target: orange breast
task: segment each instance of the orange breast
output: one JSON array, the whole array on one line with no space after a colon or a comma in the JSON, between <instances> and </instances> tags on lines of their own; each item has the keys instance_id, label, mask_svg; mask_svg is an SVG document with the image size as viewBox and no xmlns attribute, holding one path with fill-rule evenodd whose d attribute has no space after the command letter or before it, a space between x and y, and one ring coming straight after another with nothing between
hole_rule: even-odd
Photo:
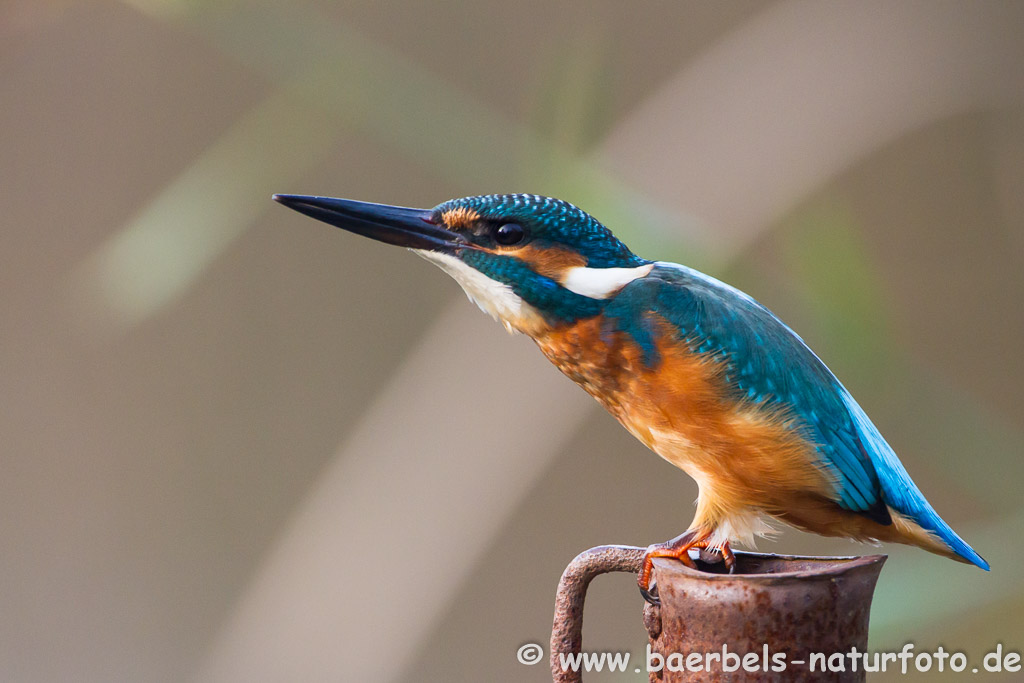
<instances>
[{"instance_id":1,"label":"orange breast","mask_svg":"<svg viewBox=\"0 0 1024 683\"><path fill-rule=\"evenodd\" d=\"M548 358L562 371L602 403L630 432L662 457L681 468L698 481L701 491L698 513L710 525L752 507L776 516L792 506L794 500L810 496L819 500L833 491L830 478L817 464L813 445L804 440L787 414L734 398L725 383L722 364L704 355L692 353L687 346L673 340L668 324L659 319L655 325L659 361L652 367L645 366L642 349L626 334L618 331L602 335L602 316L551 331L535 340Z\"/></svg>"}]
</instances>

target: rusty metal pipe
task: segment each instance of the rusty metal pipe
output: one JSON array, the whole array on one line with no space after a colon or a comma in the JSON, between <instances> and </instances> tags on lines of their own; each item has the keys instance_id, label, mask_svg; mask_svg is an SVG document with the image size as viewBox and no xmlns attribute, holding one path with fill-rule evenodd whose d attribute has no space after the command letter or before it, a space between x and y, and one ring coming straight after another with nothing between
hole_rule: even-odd
<instances>
[{"instance_id":1,"label":"rusty metal pipe","mask_svg":"<svg viewBox=\"0 0 1024 683\"><path fill-rule=\"evenodd\" d=\"M554 683L577 683L582 680L582 673L570 670L563 670L559 653L571 654L580 652L582 647L582 628L584 604L587 589L591 581L599 574L613 572L638 573L645 552L643 548L627 546L608 545L595 547L580 553L565 569L558 585L550 647L550 665Z\"/></svg>"},{"instance_id":2,"label":"rusty metal pipe","mask_svg":"<svg viewBox=\"0 0 1024 683\"><path fill-rule=\"evenodd\" d=\"M846 557L799 557L736 552L736 573L725 574L722 565L698 563L698 571L672 560L655 559L654 575L662 604L659 608L645 605L644 620L650 639L650 659L640 665L662 664L660 670L648 672L651 682L665 683L717 681L830 681L857 682L866 680L862 665L842 672L822 672L820 655L866 651L871 599L885 556ZM582 672L562 670L559 653L578 653L582 647L582 614L587 585L596 575L610 571L637 571L644 549L624 546L603 546L581 553L567 568L559 585L551 644L551 666L554 683L576 683L582 681ZM687 657L698 653L702 665L699 671L687 663ZM812 653L818 655L816 671L810 669ZM708 668L707 653L719 653ZM737 656L726 664L724 650Z\"/></svg>"}]
</instances>

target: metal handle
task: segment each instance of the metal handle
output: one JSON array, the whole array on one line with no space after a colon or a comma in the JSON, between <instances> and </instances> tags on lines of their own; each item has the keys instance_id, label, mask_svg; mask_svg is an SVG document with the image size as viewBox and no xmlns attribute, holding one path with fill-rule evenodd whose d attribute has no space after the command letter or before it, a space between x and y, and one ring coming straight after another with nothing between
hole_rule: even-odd
<instances>
[{"instance_id":1,"label":"metal handle","mask_svg":"<svg viewBox=\"0 0 1024 683\"><path fill-rule=\"evenodd\" d=\"M567 566L560 580L556 596L555 612L550 644L550 666L554 683L582 683L582 671L563 670L561 655L580 653L582 646L582 623L584 604L587 588L594 577L608 572L623 572L638 573L646 550L638 547L609 545L595 547L581 553Z\"/></svg>"}]
</instances>

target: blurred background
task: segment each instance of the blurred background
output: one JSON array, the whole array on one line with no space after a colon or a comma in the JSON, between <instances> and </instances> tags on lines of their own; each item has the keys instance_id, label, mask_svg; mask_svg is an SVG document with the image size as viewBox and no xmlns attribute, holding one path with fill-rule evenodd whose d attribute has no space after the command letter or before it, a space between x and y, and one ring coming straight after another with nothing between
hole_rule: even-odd
<instances>
[{"instance_id":1,"label":"blurred background","mask_svg":"<svg viewBox=\"0 0 1024 683\"><path fill-rule=\"evenodd\" d=\"M526 668L514 659L520 644L547 643L556 579L575 553L602 542L647 545L682 532L692 517L695 484L645 449L520 337L511 337L467 302L457 285L425 261L302 217L269 201L272 192L323 194L420 207L479 192L529 192L562 196L599 217L640 255L694 265L751 293L796 328L857 396L937 509L994 567L990 574L912 549L890 547L871 615L873 649L964 650L975 664L993 647L1024 648L1024 501L1024 363L1024 2L775 1L390 3L377 1L9 0L0 6L0 317L0 438L0 679L7 681L549 681L546 663ZM596 580L587 609L586 648L644 652L641 604L632 576ZM820 554L876 553L876 549L788 531L761 551ZM646 680L633 673L587 680Z\"/></svg>"}]
</instances>

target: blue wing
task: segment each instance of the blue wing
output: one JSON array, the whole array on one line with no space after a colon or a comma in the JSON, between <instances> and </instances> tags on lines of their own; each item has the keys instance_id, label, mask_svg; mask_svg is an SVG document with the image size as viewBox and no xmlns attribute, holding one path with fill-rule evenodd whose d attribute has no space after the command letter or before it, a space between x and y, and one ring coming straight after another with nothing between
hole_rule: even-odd
<instances>
[{"instance_id":1,"label":"blue wing","mask_svg":"<svg viewBox=\"0 0 1024 683\"><path fill-rule=\"evenodd\" d=\"M656 311L678 329L678 334L695 352L717 354L725 364L727 381L737 397L783 407L803 424L808 440L815 444L820 461L836 478L836 503L845 509L861 513L885 525L891 522L888 506L935 533L960 556L987 569L987 564L934 512L881 435L836 377L793 331L766 308L742 292L697 271L676 264L658 263L649 275L628 285L606 308L605 315L616 318L650 356L657 353L646 322L634 319L637 311Z\"/></svg>"}]
</instances>

